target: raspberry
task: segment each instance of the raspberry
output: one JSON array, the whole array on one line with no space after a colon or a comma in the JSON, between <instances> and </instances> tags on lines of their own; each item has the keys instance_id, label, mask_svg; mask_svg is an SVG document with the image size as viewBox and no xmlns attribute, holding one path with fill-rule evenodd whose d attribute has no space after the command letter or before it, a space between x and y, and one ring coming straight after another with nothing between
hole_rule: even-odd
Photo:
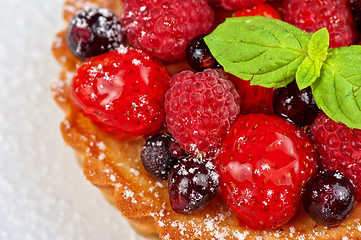
<instances>
[{"instance_id":1,"label":"raspberry","mask_svg":"<svg viewBox=\"0 0 361 240\"><path fill-rule=\"evenodd\" d=\"M354 183L355 187L356 196L359 201L361 197L361 130L357 129L351 129L341 123L336 123L323 112L321 112L316 118L314 122L310 127L312 138L315 142L318 151L320 155L320 161L323 167L328 170L333 171L337 170L341 172Z\"/></svg>"},{"instance_id":2,"label":"raspberry","mask_svg":"<svg viewBox=\"0 0 361 240\"><path fill-rule=\"evenodd\" d=\"M214 13L212 9L208 4L207 0L176 0L172 1L164 0L155 1L149 0L127 0L124 4L124 10L121 16L121 21L124 27L126 35L133 45L151 53L154 56L166 61L173 61L184 57L185 51L189 41L197 36L209 33L213 24L214 18Z\"/></svg>"},{"instance_id":3,"label":"raspberry","mask_svg":"<svg viewBox=\"0 0 361 240\"><path fill-rule=\"evenodd\" d=\"M77 108L93 121L99 128L121 140L132 138L138 136L150 135L158 131L163 125L165 115L163 106L165 94L169 87L169 81L170 77L164 66L150 58L148 54L140 50L121 48L86 60L78 69L74 75L70 91L71 100Z\"/></svg>"},{"instance_id":4,"label":"raspberry","mask_svg":"<svg viewBox=\"0 0 361 240\"><path fill-rule=\"evenodd\" d=\"M239 10L245 8L252 8L256 6L265 2L267 0L219 0L221 1L221 5L227 10Z\"/></svg>"},{"instance_id":5,"label":"raspberry","mask_svg":"<svg viewBox=\"0 0 361 240\"><path fill-rule=\"evenodd\" d=\"M190 152L201 151L208 152L218 145L222 137L228 130L239 112L240 99L232 83L226 79L226 75L222 70L208 69L202 72L194 73L190 71L184 71L171 77L171 88L167 91L165 103L166 121L168 129L173 136L179 143L181 147Z\"/></svg>"},{"instance_id":6,"label":"raspberry","mask_svg":"<svg viewBox=\"0 0 361 240\"><path fill-rule=\"evenodd\" d=\"M239 115L222 142L221 151L216 157L216 168L220 176L220 185L221 195L233 212L238 215L241 224L255 229L272 229L280 227L295 215L301 202L301 196L306 182L315 172L317 161L317 155L307 135L302 129L280 117L274 115L256 114Z\"/></svg>"},{"instance_id":7,"label":"raspberry","mask_svg":"<svg viewBox=\"0 0 361 240\"><path fill-rule=\"evenodd\" d=\"M355 24L350 10L348 7L348 2L344 0L286 0L283 2L284 16L284 20L307 32L315 32L320 29L326 27L329 32L330 40L330 47L335 48L350 45L355 42L357 35Z\"/></svg>"}]
</instances>

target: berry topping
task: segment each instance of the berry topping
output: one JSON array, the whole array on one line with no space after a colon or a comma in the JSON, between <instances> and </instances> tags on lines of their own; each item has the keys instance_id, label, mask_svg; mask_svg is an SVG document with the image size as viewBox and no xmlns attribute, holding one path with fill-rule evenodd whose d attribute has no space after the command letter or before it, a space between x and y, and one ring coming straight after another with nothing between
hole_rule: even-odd
<instances>
[{"instance_id":1,"label":"berry topping","mask_svg":"<svg viewBox=\"0 0 361 240\"><path fill-rule=\"evenodd\" d=\"M216 195L219 175L215 171L215 167L210 159L204 159L199 156L193 156L189 158L181 160L172 170L169 177L169 192L170 202L173 209L176 213L190 214L205 207Z\"/></svg>"},{"instance_id":2,"label":"berry topping","mask_svg":"<svg viewBox=\"0 0 361 240\"><path fill-rule=\"evenodd\" d=\"M115 49L122 45L124 39L122 27L119 18L114 13L107 9L103 8L93 8L91 9L79 11L72 19L68 28L66 39L70 50L76 57L83 61L88 58L102 54Z\"/></svg>"},{"instance_id":3,"label":"berry topping","mask_svg":"<svg viewBox=\"0 0 361 240\"><path fill-rule=\"evenodd\" d=\"M250 16L257 16L257 15L266 17L271 18L277 19L281 19L280 15L273 7L268 4L264 3L266 4L260 4L251 8L245 8L240 10L234 14L235 17Z\"/></svg>"},{"instance_id":4,"label":"berry topping","mask_svg":"<svg viewBox=\"0 0 361 240\"><path fill-rule=\"evenodd\" d=\"M329 32L330 38L330 47L335 48L350 45L355 42L357 35L354 20L350 11L347 0L283 0L284 20L307 32L315 32L320 29L326 27Z\"/></svg>"},{"instance_id":5,"label":"berry topping","mask_svg":"<svg viewBox=\"0 0 361 240\"><path fill-rule=\"evenodd\" d=\"M292 82L285 87L277 89L274 98L273 102L273 106L275 113L300 126L303 127L311 124L319 113L319 110L314 99L310 87L300 90L299 89L296 82Z\"/></svg>"},{"instance_id":6,"label":"berry topping","mask_svg":"<svg viewBox=\"0 0 361 240\"><path fill-rule=\"evenodd\" d=\"M135 47L138 47L163 60L170 61L177 60L184 57L186 48L189 41L199 35L206 34L211 31L214 19L214 13L212 9L208 4L207 0L176 0L172 1L164 0L155 1L149 0L129 0L124 2L124 10L121 17L121 21L124 26L127 37Z\"/></svg>"},{"instance_id":7,"label":"berry topping","mask_svg":"<svg viewBox=\"0 0 361 240\"><path fill-rule=\"evenodd\" d=\"M255 85L250 85L250 81L246 81L234 76L234 75L229 74L229 80L233 82L239 95L241 99L240 112L241 114L256 113L273 114L273 106L272 104L274 96L275 88L267 88Z\"/></svg>"},{"instance_id":8,"label":"berry topping","mask_svg":"<svg viewBox=\"0 0 361 240\"><path fill-rule=\"evenodd\" d=\"M357 94L360 86L357 76L361 74L361 69L358 64L361 60L361 49L359 45L329 49L329 37L333 37L333 32L323 28L312 34L305 32L298 28L280 20L257 16L243 17L227 18L223 23L218 25L212 33L203 37L212 54L227 72L245 80L250 80L252 85L258 85L270 88L277 88L284 87L296 79L297 84L302 89L311 87L313 96L318 107L327 113L329 117L336 121L340 121L351 128L361 129L361 110L360 106L361 94ZM335 25L342 24L344 20L331 21ZM295 1L295 12L299 3L305 3L302 1ZM313 5L318 6L319 0Z\"/></svg>"},{"instance_id":9,"label":"berry topping","mask_svg":"<svg viewBox=\"0 0 361 240\"><path fill-rule=\"evenodd\" d=\"M220 153L216 157L216 168L220 176L220 188L223 199L239 218L242 225L257 229L274 229L279 227L295 216L301 201L301 194L308 179L315 171L317 159L316 153L305 132L293 124L277 116L261 114L239 115L223 140Z\"/></svg>"},{"instance_id":10,"label":"berry topping","mask_svg":"<svg viewBox=\"0 0 361 240\"><path fill-rule=\"evenodd\" d=\"M321 112L310 127L310 130L320 156L320 162L326 170L334 171L337 170L341 172L355 184L355 189L357 200L361 199L361 129L351 129L341 123L337 123L328 117L325 113Z\"/></svg>"},{"instance_id":11,"label":"berry topping","mask_svg":"<svg viewBox=\"0 0 361 240\"><path fill-rule=\"evenodd\" d=\"M165 93L169 87L169 81L170 77L164 66L150 58L148 54L140 50L121 48L102 55L90 58L81 65L74 75L70 95L74 105L93 121L99 128L121 140L136 136L150 135L158 131L163 126L164 116L164 101Z\"/></svg>"},{"instance_id":12,"label":"berry topping","mask_svg":"<svg viewBox=\"0 0 361 240\"><path fill-rule=\"evenodd\" d=\"M190 71L184 71L173 76L170 83L171 87L166 94L165 107L167 128L183 149L193 153L197 151L209 152L220 143L222 137L228 130L239 112L239 107L240 99L232 83L226 79L226 75L222 70L208 69L202 72L194 73Z\"/></svg>"},{"instance_id":13,"label":"berry topping","mask_svg":"<svg viewBox=\"0 0 361 240\"><path fill-rule=\"evenodd\" d=\"M334 226L338 225L347 219L354 211L356 204L355 192L351 181L342 174L338 172L323 171L313 176L307 183L305 192L303 196L303 206L305 210L318 224L330 226Z\"/></svg>"},{"instance_id":14,"label":"berry topping","mask_svg":"<svg viewBox=\"0 0 361 240\"><path fill-rule=\"evenodd\" d=\"M211 53L208 47L205 43L203 37L204 36L201 36L196 38L191 41L186 49L186 58L189 64L194 70L198 71L202 71L208 68L221 68L220 64L217 62Z\"/></svg>"},{"instance_id":15,"label":"berry topping","mask_svg":"<svg viewBox=\"0 0 361 240\"><path fill-rule=\"evenodd\" d=\"M361 31L361 1L359 0L350 0L350 4L351 12L355 20L357 27L358 31Z\"/></svg>"},{"instance_id":16,"label":"berry topping","mask_svg":"<svg viewBox=\"0 0 361 240\"><path fill-rule=\"evenodd\" d=\"M246 8L252 8L256 6L265 2L267 0L220 0L222 6L227 10L238 10Z\"/></svg>"},{"instance_id":17,"label":"berry topping","mask_svg":"<svg viewBox=\"0 0 361 240\"><path fill-rule=\"evenodd\" d=\"M185 151L181 149L176 140L168 134L162 133L151 137L146 140L146 142L141 151L141 160L146 171L154 177L161 180L166 180L173 166L177 163L179 159L185 157Z\"/></svg>"}]
</instances>

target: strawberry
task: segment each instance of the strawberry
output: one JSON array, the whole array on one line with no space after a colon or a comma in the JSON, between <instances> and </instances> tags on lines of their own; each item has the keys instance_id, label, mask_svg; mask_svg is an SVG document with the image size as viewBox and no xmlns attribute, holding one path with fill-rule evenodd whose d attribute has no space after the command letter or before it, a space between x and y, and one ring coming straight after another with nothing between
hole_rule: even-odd
<instances>
[{"instance_id":1,"label":"strawberry","mask_svg":"<svg viewBox=\"0 0 361 240\"><path fill-rule=\"evenodd\" d=\"M234 75L229 74L229 80L233 82L239 95L241 100L240 111L241 114L256 113L273 114L273 101L275 89L271 88L267 88L259 86L254 85L250 85L250 81L246 81L234 76Z\"/></svg>"},{"instance_id":2,"label":"strawberry","mask_svg":"<svg viewBox=\"0 0 361 240\"><path fill-rule=\"evenodd\" d=\"M251 16L262 16L270 18L279 19L281 19L280 15L273 7L268 4L264 3L262 5L262 3L258 5L251 8L247 8L241 9L234 14L234 17Z\"/></svg>"},{"instance_id":3,"label":"strawberry","mask_svg":"<svg viewBox=\"0 0 361 240\"><path fill-rule=\"evenodd\" d=\"M251 8L258 5L259 4L261 4L267 0L220 0L221 5L224 9L229 10L238 10L244 8Z\"/></svg>"},{"instance_id":4,"label":"strawberry","mask_svg":"<svg viewBox=\"0 0 361 240\"><path fill-rule=\"evenodd\" d=\"M221 195L233 212L237 214L242 225L256 229L274 229L280 227L294 216L299 207L304 186L308 179L312 176L316 169L317 155L308 137L304 131L295 125L275 115L255 114L239 115L222 142L221 151L217 156L216 167L220 176L220 185Z\"/></svg>"},{"instance_id":5,"label":"strawberry","mask_svg":"<svg viewBox=\"0 0 361 240\"><path fill-rule=\"evenodd\" d=\"M255 113L262 113L269 114L273 113L273 98L275 89L262 87L260 86L250 85L250 81L246 81L239 78L233 75L229 74L229 79L234 83L242 101L240 108L240 114ZM264 16L270 18L280 19L280 15L274 8L267 4L262 4L262 3L250 8L244 8L238 11L234 15L235 17L252 16L258 16L256 15Z\"/></svg>"},{"instance_id":6,"label":"strawberry","mask_svg":"<svg viewBox=\"0 0 361 240\"><path fill-rule=\"evenodd\" d=\"M99 128L121 140L132 138L136 136L140 136L149 135L158 131L162 126L165 116L163 103L164 104L165 93L168 89L170 76L163 65L155 61L146 53L140 50L122 48L86 60L78 69L74 75L71 88L71 99L75 106L94 122Z\"/></svg>"}]
</instances>

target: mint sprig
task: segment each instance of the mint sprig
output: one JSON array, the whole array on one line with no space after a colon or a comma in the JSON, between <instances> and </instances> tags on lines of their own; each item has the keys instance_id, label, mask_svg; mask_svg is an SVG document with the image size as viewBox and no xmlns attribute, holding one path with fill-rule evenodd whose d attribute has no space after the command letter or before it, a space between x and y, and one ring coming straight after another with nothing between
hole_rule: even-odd
<instances>
[{"instance_id":1,"label":"mint sprig","mask_svg":"<svg viewBox=\"0 0 361 240\"><path fill-rule=\"evenodd\" d=\"M336 49L330 49L329 54L324 63L321 71L321 75L311 87L316 103L330 118L337 122L341 121L342 122L351 128L356 128L361 129L361 71L360 67L361 61L361 46L352 46L350 47L344 47Z\"/></svg>"},{"instance_id":2,"label":"mint sprig","mask_svg":"<svg viewBox=\"0 0 361 240\"><path fill-rule=\"evenodd\" d=\"M264 21L264 17L242 17L238 18L228 18L224 23L219 25L211 34L205 37L205 42L209 47L213 55L224 68L224 70L246 80L252 80L252 85L260 85L266 87L284 87L293 80L298 67L308 55L308 44L310 40L310 35L297 28L279 20L271 19Z\"/></svg>"},{"instance_id":3,"label":"mint sprig","mask_svg":"<svg viewBox=\"0 0 361 240\"><path fill-rule=\"evenodd\" d=\"M329 35L327 29L323 28L312 35L312 36L308 45L308 56L304 60L297 70L296 75L296 79L298 79L297 84L301 90L311 85L320 75L320 71L323 64L328 54L327 50L329 46Z\"/></svg>"},{"instance_id":4,"label":"mint sprig","mask_svg":"<svg viewBox=\"0 0 361 240\"><path fill-rule=\"evenodd\" d=\"M344 47L336 49L329 49L329 37L327 29L322 29L313 34L306 33L299 29L283 21L259 16L245 17L229 18L215 29L212 33L205 37L205 41L213 55L226 71L242 79L251 81L251 85L258 85L266 87L284 87L295 79L300 89L310 86L318 107L322 110L332 119L337 122L342 122L351 128L361 129L361 46Z\"/></svg>"}]
</instances>

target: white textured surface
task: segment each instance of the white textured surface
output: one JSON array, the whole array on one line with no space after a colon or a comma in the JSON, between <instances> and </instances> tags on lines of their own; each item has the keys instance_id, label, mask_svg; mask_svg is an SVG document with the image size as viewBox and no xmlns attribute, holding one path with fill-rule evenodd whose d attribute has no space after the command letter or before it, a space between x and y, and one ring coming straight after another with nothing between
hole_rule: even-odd
<instances>
[{"instance_id":1,"label":"white textured surface","mask_svg":"<svg viewBox=\"0 0 361 240\"><path fill-rule=\"evenodd\" d=\"M102 239L125 239L132 240L139 239L120 215L103 197L98 190L85 180L70 148L64 146L59 130L59 124L63 116L60 110L52 100L49 89L49 84L57 75L60 69L50 53L51 42L55 33L64 26L61 16L61 7L63 0L1 0L0 15L0 176L0 239L10 240L15 239L23 240L32 239L40 240L57 239L85 239L89 240Z\"/></svg>"}]
</instances>

